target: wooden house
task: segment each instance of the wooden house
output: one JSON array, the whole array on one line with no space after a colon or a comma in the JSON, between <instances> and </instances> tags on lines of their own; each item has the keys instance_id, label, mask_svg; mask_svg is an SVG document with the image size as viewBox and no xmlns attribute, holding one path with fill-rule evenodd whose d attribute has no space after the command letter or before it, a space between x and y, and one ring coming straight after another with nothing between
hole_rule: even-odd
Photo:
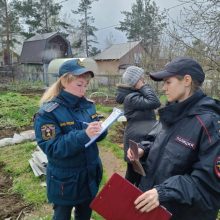
<instances>
[{"instance_id":1,"label":"wooden house","mask_svg":"<svg viewBox=\"0 0 220 220\"><path fill-rule=\"evenodd\" d=\"M105 50L95 56L94 55L94 59L97 63L98 67L98 73L101 75L117 75L123 72L128 66L133 65L141 66L141 64L142 60L146 53L142 45L141 46L141 41L136 41L134 42L130 42L119 44L114 44Z\"/></svg>"}]
</instances>

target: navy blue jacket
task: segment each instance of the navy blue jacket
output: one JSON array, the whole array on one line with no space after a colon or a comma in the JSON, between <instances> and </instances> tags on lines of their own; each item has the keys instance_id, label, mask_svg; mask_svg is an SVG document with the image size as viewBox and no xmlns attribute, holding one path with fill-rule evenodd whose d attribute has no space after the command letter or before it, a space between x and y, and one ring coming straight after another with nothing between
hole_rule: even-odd
<instances>
[{"instance_id":1,"label":"navy blue jacket","mask_svg":"<svg viewBox=\"0 0 220 220\"><path fill-rule=\"evenodd\" d=\"M96 142L95 142L85 149L85 145L90 139L84 130L87 126L85 122L89 123L98 119L95 107L93 103L85 98L80 98L62 90L61 93L52 101L44 104L40 109L36 116L34 125L37 143L47 156L48 160L47 173L47 193L49 202L60 205L75 205L92 199L96 195L102 176L102 165L99 156L99 151ZM108 132L104 132L97 141L101 140Z\"/></svg>"},{"instance_id":2,"label":"navy blue jacket","mask_svg":"<svg viewBox=\"0 0 220 220\"><path fill-rule=\"evenodd\" d=\"M160 119L159 130L155 136L148 136L145 143L151 144L150 149L146 162L146 177L143 177L140 184L140 189L145 191L154 187L158 190L160 204L164 205L173 215L172 220L215 220L220 206L220 107L219 102L208 97L200 90L183 102L170 104L159 110Z\"/></svg>"}]
</instances>

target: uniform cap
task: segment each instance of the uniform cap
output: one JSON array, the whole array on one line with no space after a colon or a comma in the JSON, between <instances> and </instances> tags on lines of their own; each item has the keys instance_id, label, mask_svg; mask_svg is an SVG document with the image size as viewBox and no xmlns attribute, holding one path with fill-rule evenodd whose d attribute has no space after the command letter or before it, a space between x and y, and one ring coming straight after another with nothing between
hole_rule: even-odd
<instances>
[{"instance_id":1,"label":"uniform cap","mask_svg":"<svg viewBox=\"0 0 220 220\"><path fill-rule=\"evenodd\" d=\"M150 77L154 80L157 81L161 81L165 78L177 75L183 76L185 75L189 75L193 78L192 79L197 81L201 83L203 83L205 78L205 74L200 64L195 60L191 58L187 57L181 57L177 58L172 60L172 61L165 65L164 69L163 70L158 72L150 73Z\"/></svg>"},{"instance_id":2,"label":"uniform cap","mask_svg":"<svg viewBox=\"0 0 220 220\"><path fill-rule=\"evenodd\" d=\"M69 73L73 75L78 76L86 73L90 73L92 77L94 77L94 73L91 70L87 69L79 59L73 59L75 60L70 60L66 61L60 66L59 71L59 77L60 77L66 73Z\"/></svg>"}]
</instances>

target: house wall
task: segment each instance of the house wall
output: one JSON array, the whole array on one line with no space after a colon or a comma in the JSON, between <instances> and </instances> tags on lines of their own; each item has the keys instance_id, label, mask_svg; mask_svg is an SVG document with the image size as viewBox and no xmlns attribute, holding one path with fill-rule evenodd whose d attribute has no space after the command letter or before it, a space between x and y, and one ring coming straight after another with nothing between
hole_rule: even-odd
<instances>
[{"instance_id":1,"label":"house wall","mask_svg":"<svg viewBox=\"0 0 220 220\"><path fill-rule=\"evenodd\" d=\"M118 74L119 60L97 60L96 62L98 66L98 70L97 75L113 75Z\"/></svg>"},{"instance_id":2,"label":"house wall","mask_svg":"<svg viewBox=\"0 0 220 220\"><path fill-rule=\"evenodd\" d=\"M125 68L123 69L120 68L121 65L127 66L132 65L137 65L141 66L141 62L142 62L145 55L145 52L141 44L138 44L137 46L132 49L125 55L119 60L96 60L98 67L98 74L101 75L115 75L119 74L122 75L125 70Z\"/></svg>"},{"instance_id":3,"label":"house wall","mask_svg":"<svg viewBox=\"0 0 220 220\"><path fill-rule=\"evenodd\" d=\"M120 59L119 64L120 65L126 65L124 64L131 65L139 65L141 66L142 59L144 58L145 54L145 52L142 46L140 45L142 44L138 44L137 46L132 49L125 55Z\"/></svg>"},{"instance_id":4,"label":"house wall","mask_svg":"<svg viewBox=\"0 0 220 220\"><path fill-rule=\"evenodd\" d=\"M33 64L20 64L19 67L19 74L17 74L17 77L26 81L45 81L44 77L45 78L43 70L43 65Z\"/></svg>"}]
</instances>

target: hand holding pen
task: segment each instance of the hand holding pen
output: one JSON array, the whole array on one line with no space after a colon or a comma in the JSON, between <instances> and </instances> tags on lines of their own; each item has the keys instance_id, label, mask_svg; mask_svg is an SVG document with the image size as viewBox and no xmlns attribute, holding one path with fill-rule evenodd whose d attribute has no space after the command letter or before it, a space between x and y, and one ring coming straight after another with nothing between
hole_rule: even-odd
<instances>
[{"instance_id":1,"label":"hand holding pen","mask_svg":"<svg viewBox=\"0 0 220 220\"><path fill-rule=\"evenodd\" d=\"M102 126L101 127L102 122L98 121L93 122L89 123L88 122L88 127L86 129L86 133L90 138L97 135L101 132Z\"/></svg>"}]
</instances>

